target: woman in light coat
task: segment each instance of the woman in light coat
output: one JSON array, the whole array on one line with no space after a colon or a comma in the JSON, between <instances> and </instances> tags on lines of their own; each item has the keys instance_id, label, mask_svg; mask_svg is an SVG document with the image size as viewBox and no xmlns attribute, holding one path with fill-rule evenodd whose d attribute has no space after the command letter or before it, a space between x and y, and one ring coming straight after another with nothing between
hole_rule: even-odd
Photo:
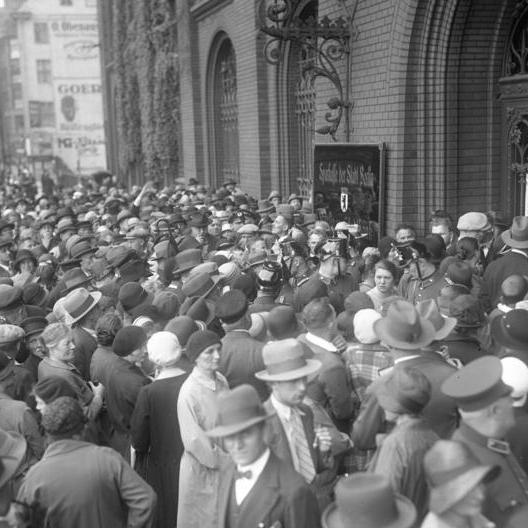
<instances>
[{"instance_id":1,"label":"woman in light coat","mask_svg":"<svg viewBox=\"0 0 528 528\"><path fill-rule=\"evenodd\" d=\"M217 396L223 391L228 390L228 384L225 378L218 372L221 344L219 337L209 330L200 330L191 335L186 347L186 354L195 367L181 387L177 407L178 417L184 448L180 469L178 508L178 519L177 526L184 528L215 528L222 524L218 517L218 496L220 473L219 468L230 459L228 455L206 435L205 431L212 429L216 425L217 405Z\"/></svg>"}]
</instances>

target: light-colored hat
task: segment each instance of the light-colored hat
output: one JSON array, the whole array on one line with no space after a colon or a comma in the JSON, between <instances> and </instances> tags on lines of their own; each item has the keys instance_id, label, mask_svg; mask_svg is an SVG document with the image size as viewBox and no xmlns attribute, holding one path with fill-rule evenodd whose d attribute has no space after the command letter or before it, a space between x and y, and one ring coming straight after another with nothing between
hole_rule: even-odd
<instances>
[{"instance_id":1,"label":"light-colored hat","mask_svg":"<svg viewBox=\"0 0 528 528\"><path fill-rule=\"evenodd\" d=\"M64 311L69 317L72 324L80 320L86 315L98 304L103 294L99 291L91 292L84 288L77 288L69 293L64 299L63 304Z\"/></svg>"},{"instance_id":2,"label":"light-colored hat","mask_svg":"<svg viewBox=\"0 0 528 528\"><path fill-rule=\"evenodd\" d=\"M449 440L438 440L429 451L425 454L423 463L426 476L430 489L430 499L429 506L431 511L440 515L449 509L458 502L480 483L495 478L501 469L497 466L482 465L478 460L464 444Z\"/></svg>"},{"instance_id":3,"label":"light-colored hat","mask_svg":"<svg viewBox=\"0 0 528 528\"><path fill-rule=\"evenodd\" d=\"M252 235L257 234L259 230L258 226L254 224L244 224L236 231L239 235L243 234Z\"/></svg>"},{"instance_id":4,"label":"light-colored hat","mask_svg":"<svg viewBox=\"0 0 528 528\"><path fill-rule=\"evenodd\" d=\"M502 381L513 389L511 395L514 400L513 407L523 407L526 401L528 392L528 366L521 360L515 357L508 356L501 359L502 367Z\"/></svg>"},{"instance_id":5,"label":"light-colored hat","mask_svg":"<svg viewBox=\"0 0 528 528\"><path fill-rule=\"evenodd\" d=\"M321 361L304 358L304 349L297 339L291 338L282 340L269 342L263 348L262 353L264 362L266 369L255 374L258 379L269 382L294 380L308 376L318 371L321 366Z\"/></svg>"},{"instance_id":6,"label":"light-colored hat","mask_svg":"<svg viewBox=\"0 0 528 528\"><path fill-rule=\"evenodd\" d=\"M492 228L491 227L487 215L481 212L468 212L459 217L457 225L458 230L463 231L486 231Z\"/></svg>"},{"instance_id":7,"label":"light-colored hat","mask_svg":"<svg viewBox=\"0 0 528 528\"><path fill-rule=\"evenodd\" d=\"M227 262L219 266L218 271L224 279L224 283L232 285L234 282L242 273L239 267L236 263L232 262Z\"/></svg>"},{"instance_id":8,"label":"light-colored hat","mask_svg":"<svg viewBox=\"0 0 528 528\"><path fill-rule=\"evenodd\" d=\"M168 331L161 331L153 334L147 342L147 346L148 356L151 361L158 366L165 367L175 364L180 359L182 352L182 348L175 334Z\"/></svg>"},{"instance_id":9,"label":"light-colored hat","mask_svg":"<svg viewBox=\"0 0 528 528\"><path fill-rule=\"evenodd\" d=\"M19 341L25 337L25 333L23 329L19 326L11 324L0 324L0 344L5 345L3 344L15 343Z\"/></svg>"},{"instance_id":10,"label":"light-colored hat","mask_svg":"<svg viewBox=\"0 0 528 528\"><path fill-rule=\"evenodd\" d=\"M355 313L353 319L354 335L359 342L365 344L372 344L378 342L379 338L374 330L374 323L382 317L380 313L373 309L367 308L365 309L361 309Z\"/></svg>"},{"instance_id":11,"label":"light-colored hat","mask_svg":"<svg viewBox=\"0 0 528 528\"><path fill-rule=\"evenodd\" d=\"M386 316L374 322L374 330L382 342L394 348L405 350L416 350L428 346L436 337L436 332L432 323L419 315L415 307L407 301L403 301L396 300L388 308Z\"/></svg>"},{"instance_id":12,"label":"light-colored hat","mask_svg":"<svg viewBox=\"0 0 528 528\"><path fill-rule=\"evenodd\" d=\"M437 341L445 339L453 330L457 324L457 319L453 317L447 317L442 315L439 310L435 300L433 299L428 299L417 304L416 308L420 316L426 319L432 323L436 332L435 339Z\"/></svg>"}]
</instances>

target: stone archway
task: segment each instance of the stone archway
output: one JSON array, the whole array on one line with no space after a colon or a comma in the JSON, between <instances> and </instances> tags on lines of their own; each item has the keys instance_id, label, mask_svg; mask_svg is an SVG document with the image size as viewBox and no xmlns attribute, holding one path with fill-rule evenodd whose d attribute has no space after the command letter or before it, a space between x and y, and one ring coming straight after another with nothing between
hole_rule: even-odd
<instances>
[{"instance_id":1,"label":"stone archway","mask_svg":"<svg viewBox=\"0 0 528 528\"><path fill-rule=\"evenodd\" d=\"M455 216L467 210L485 210L501 208L503 201L501 197L501 106L498 89L503 59L503 53L515 7L515 0L430 0L426 2L398 2L393 22L392 43L389 63L390 81L395 83L405 75L405 92L401 97L404 110L402 123L396 133L396 147L403 149L396 162L397 175L402 191L399 196L391 195L389 187L388 221L408 220L421 229L425 229L431 210L445 208ZM402 212L399 218L395 213L390 214L390 210Z\"/></svg>"}]
</instances>

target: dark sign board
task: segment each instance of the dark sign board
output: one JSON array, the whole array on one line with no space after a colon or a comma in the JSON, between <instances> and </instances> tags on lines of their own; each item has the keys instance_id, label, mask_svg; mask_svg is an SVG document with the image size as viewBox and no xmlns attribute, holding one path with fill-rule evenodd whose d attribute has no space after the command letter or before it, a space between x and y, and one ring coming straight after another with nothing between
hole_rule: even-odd
<instances>
[{"instance_id":1,"label":"dark sign board","mask_svg":"<svg viewBox=\"0 0 528 528\"><path fill-rule=\"evenodd\" d=\"M326 144L314 146L314 166L313 197L314 209L321 219L324 218L333 223L344 221L351 224L358 224L362 233L368 234L369 238L375 241L379 235L379 228L383 229L384 177L384 167L385 149L384 145Z\"/></svg>"}]
</instances>

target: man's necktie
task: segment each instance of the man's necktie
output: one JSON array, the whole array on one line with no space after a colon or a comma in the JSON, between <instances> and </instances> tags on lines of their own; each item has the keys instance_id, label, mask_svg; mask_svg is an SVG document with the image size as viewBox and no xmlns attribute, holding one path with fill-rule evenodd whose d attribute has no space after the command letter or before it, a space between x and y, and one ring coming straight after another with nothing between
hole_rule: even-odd
<instances>
[{"instance_id":1,"label":"man's necktie","mask_svg":"<svg viewBox=\"0 0 528 528\"><path fill-rule=\"evenodd\" d=\"M297 455L298 462L298 466L297 470L306 481L306 482L311 483L316 475L316 472L309 448L305 432L300 415L293 409L292 410L290 421L292 432L292 437L293 447Z\"/></svg>"},{"instance_id":2,"label":"man's necktie","mask_svg":"<svg viewBox=\"0 0 528 528\"><path fill-rule=\"evenodd\" d=\"M251 470L246 470L248 471L237 471L236 474L236 479L250 479L252 478L252 474Z\"/></svg>"}]
</instances>

